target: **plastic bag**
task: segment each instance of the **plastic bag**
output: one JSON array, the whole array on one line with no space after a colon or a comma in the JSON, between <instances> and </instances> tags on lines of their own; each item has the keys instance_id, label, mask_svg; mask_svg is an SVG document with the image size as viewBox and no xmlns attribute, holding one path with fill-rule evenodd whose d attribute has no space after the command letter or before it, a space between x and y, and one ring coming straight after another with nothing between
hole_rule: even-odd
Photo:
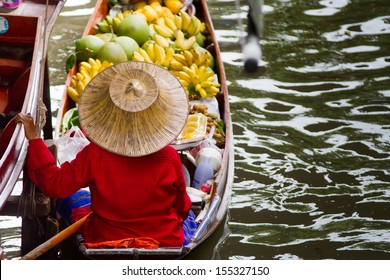
<instances>
[{"instance_id":1,"label":"plastic bag","mask_svg":"<svg viewBox=\"0 0 390 280\"><path fill-rule=\"evenodd\" d=\"M76 156L78 152L79 152L86 146L90 143L89 141L82 132L78 126L74 126L65 133L65 134L56 140L57 150L57 158L59 163L61 164L64 162L73 160Z\"/></svg>"}]
</instances>

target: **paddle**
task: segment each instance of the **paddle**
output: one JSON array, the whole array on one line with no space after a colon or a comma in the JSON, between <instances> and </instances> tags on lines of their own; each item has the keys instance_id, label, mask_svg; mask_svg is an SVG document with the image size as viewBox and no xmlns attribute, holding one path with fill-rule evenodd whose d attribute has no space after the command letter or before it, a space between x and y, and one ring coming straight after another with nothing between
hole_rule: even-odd
<instances>
[{"instance_id":1,"label":"paddle","mask_svg":"<svg viewBox=\"0 0 390 280\"><path fill-rule=\"evenodd\" d=\"M90 214L88 214L68 227L40 245L26 254L19 259L22 260L31 260L35 259L43 254L69 237L80 229L89 215Z\"/></svg>"}]
</instances>

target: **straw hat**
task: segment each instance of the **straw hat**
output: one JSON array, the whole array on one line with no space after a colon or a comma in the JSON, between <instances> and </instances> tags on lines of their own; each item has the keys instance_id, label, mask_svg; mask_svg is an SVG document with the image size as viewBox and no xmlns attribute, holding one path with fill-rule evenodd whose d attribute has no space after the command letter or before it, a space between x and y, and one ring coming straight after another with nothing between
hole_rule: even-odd
<instances>
[{"instance_id":1,"label":"straw hat","mask_svg":"<svg viewBox=\"0 0 390 280\"><path fill-rule=\"evenodd\" d=\"M114 153L133 157L146 155L157 151L169 144L177 137L185 125L189 110L189 105L187 95L179 80L166 69L151 63L131 61L115 64L96 75L85 88L79 104L79 116L81 127L92 142Z\"/></svg>"}]
</instances>

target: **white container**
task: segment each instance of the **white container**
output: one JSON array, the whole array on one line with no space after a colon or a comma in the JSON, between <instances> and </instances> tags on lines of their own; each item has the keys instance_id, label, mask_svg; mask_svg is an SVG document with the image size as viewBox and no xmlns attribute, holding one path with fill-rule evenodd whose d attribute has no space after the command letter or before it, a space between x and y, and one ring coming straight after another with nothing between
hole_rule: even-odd
<instances>
[{"instance_id":1,"label":"white container","mask_svg":"<svg viewBox=\"0 0 390 280\"><path fill-rule=\"evenodd\" d=\"M221 165L222 160L222 156L220 152L216 149L212 147L204 147L206 148L202 148L196 155L196 163L197 167L200 163L200 162L207 158L209 158L212 166L214 174L216 172L217 172Z\"/></svg>"},{"instance_id":2,"label":"white container","mask_svg":"<svg viewBox=\"0 0 390 280\"><path fill-rule=\"evenodd\" d=\"M213 166L212 166L210 157L204 157L199 163L196 168L195 170L194 177L192 183L192 187L198 189L200 189L202 185L206 183L207 181L208 180L214 176Z\"/></svg>"}]
</instances>

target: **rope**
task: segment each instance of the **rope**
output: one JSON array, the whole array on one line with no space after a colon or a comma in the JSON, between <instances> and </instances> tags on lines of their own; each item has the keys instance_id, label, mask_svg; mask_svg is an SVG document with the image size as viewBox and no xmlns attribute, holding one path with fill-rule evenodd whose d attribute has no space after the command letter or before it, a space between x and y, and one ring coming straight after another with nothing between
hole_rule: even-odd
<instances>
[{"instance_id":1,"label":"rope","mask_svg":"<svg viewBox=\"0 0 390 280\"><path fill-rule=\"evenodd\" d=\"M43 101L43 99L42 94L44 89L43 88L44 82L39 85L39 94L37 107L36 114L36 129L40 132L43 128L46 123L46 117L47 109ZM46 38L48 19L48 12L49 0L46 0L45 9L44 23L43 34L43 54L42 58L40 62L41 66L41 77L44 76L44 70L46 66L46 44L47 38Z\"/></svg>"}]
</instances>

